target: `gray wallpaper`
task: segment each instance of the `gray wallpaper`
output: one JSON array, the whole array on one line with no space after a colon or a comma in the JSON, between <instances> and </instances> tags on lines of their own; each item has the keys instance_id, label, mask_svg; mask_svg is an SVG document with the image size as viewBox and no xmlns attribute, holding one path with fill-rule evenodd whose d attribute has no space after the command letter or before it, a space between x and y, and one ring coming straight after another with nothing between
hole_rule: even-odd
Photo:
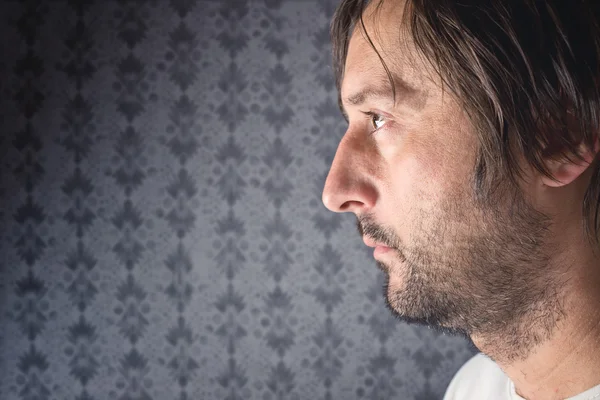
<instances>
[{"instance_id":1,"label":"gray wallpaper","mask_svg":"<svg viewBox=\"0 0 600 400\"><path fill-rule=\"evenodd\" d=\"M357 233L354 216L329 213L319 201L324 180L345 124L338 111L331 69L328 26L336 1L308 0L247 0L57 1L1 1L0 119L0 400L334 399L440 399L453 374L474 352L465 341L395 321L383 304L383 277Z\"/></svg>"}]
</instances>

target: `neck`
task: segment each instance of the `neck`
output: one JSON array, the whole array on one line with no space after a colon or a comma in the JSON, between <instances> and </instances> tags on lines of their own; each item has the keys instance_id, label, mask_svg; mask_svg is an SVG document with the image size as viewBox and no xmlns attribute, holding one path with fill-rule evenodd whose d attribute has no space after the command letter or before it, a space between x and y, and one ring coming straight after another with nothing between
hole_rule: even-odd
<instances>
[{"instance_id":1,"label":"neck","mask_svg":"<svg viewBox=\"0 0 600 400\"><path fill-rule=\"evenodd\" d=\"M562 258L571 262L562 264L570 267L561 271L571 277L563 288L561 295L564 313L560 317L549 338L538 344L521 359L503 360L495 355L503 354L511 339L504 338L472 337L474 343L483 353L495 360L516 386L517 395L529 400L555 400L569 398L600 384L600 267L597 256L588 248L586 262L582 262L581 253L577 254L575 249L571 249L569 257ZM572 277L575 270L587 272ZM586 263L585 268L574 268Z\"/></svg>"}]
</instances>

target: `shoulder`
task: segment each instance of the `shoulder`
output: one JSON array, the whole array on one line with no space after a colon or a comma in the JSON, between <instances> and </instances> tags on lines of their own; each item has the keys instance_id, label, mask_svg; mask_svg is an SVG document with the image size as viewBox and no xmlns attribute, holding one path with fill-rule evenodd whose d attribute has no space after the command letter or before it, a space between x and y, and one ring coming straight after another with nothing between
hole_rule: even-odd
<instances>
[{"instance_id":1,"label":"shoulder","mask_svg":"<svg viewBox=\"0 0 600 400\"><path fill-rule=\"evenodd\" d=\"M496 400L509 399L509 379L497 364L488 357L481 353L473 357L461 367L452 380L446 392L444 400L479 400L483 399Z\"/></svg>"}]
</instances>

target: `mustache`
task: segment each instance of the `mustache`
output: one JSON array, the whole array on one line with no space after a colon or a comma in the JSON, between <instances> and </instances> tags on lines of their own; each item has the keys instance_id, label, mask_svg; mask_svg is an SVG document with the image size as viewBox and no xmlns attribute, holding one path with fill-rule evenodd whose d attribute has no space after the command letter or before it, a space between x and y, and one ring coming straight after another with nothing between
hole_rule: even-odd
<instances>
[{"instance_id":1,"label":"mustache","mask_svg":"<svg viewBox=\"0 0 600 400\"><path fill-rule=\"evenodd\" d=\"M399 249L399 238L395 235L393 231L374 222L372 217L368 215L362 215L357 217L356 226L361 237L366 236L379 243L391 248Z\"/></svg>"}]
</instances>

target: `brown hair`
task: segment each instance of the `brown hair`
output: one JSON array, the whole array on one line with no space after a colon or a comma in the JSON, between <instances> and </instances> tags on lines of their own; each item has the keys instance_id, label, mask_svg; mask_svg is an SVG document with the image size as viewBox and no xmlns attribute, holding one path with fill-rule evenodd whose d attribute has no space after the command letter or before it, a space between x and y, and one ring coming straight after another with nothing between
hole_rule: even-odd
<instances>
[{"instance_id":1,"label":"brown hair","mask_svg":"<svg viewBox=\"0 0 600 400\"><path fill-rule=\"evenodd\" d=\"M521 174L516 153L520 155L538 171L551 178L543 159L549 157L581 160L579 145L593 149L600 123L600 94L598 84L600 68L600 0L515 0L493 1L469 0L406 0L403 21L418 50L431 64L442 81L463 104L477 130L480 146L473 180L476 197L483 202L492 202L493 193L506 178L515 186ZM336 82L339 93L350 36L355 25L360 23L371 45L375 48L364 27L363 14L370 0L342 0L335 13L331 27ZM585 231L592 242L599 242L600 169L595 162L591 183L585 194L583 205ZM390 79L390 73L381 56L377 53ZM378 0L377 8L386 0Z\"/></svg>"}]
</instances>

